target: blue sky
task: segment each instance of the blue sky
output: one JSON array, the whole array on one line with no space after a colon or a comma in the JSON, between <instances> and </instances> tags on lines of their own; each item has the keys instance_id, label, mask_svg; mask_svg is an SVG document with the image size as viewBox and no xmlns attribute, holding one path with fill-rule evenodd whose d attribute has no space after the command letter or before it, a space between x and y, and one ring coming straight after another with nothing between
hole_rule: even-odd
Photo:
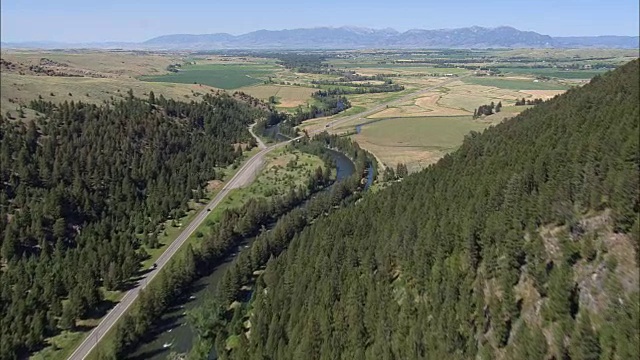
<instances>
[{"instance_id":1,"label":"blue sky","mask_svg":"<svg viewBox=\"0 0 640 360\"><path fill-rule=\"evenodd\" d=\"M274 0L199 0L101 0L1 0L1 41L33 41L40 40L70 42L111 41L141 41L160 35L178 33L210 33L223 32L238 34L261 29L277 30L303 27L336 26L346 25L379 28L391 27L403 31L413 28L431 29L465 27L475 25L491 27L505 25L555 36L584 35L638 35L639 21L639 5L637 0L536 0L528 1L506 0L385 0L316 0L312 1Z\"/></svg>"}]
</instances>

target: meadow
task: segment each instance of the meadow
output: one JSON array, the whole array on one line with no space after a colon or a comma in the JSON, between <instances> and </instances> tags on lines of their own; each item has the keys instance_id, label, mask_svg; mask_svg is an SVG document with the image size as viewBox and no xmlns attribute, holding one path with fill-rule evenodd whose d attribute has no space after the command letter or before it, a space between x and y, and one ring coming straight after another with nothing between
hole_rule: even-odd
<instances>
[{"instance_id":1,"label":"meadow","mask_svg":"<svg viewBox=\"0 0 640 360\"><path fill-rule=\"evenodd\" d=\"M246 86L254 85L263 82L265 78L274 73L277 68L270 65L248 64L204 64L200 65L190 65L184 66L176 73L152 76L141 76L139 79L143 81L156 82L184 83L189 84L201 84L227 90L235 89Z\"/></svg>"},{"instance_id":2,"label":"meadow","mask_svg":"<svg viewBox=\"0 0 640 360\"><path fill-rule=\"evenodd\" d=\"M590 79L597 75L603 74L607 70L565 70L549 68L538 68L510 67L508 68L498 68L501 72L506 74L523 75L546 76L546 77L564 79Z\"/></svg>"},{"instance_id":3,"label":"meadow","mask_svg":"<svg viewBox=\"0 0 640 360\"><path fill-rule=\"evenodd\" d=\"M472 131L481 131L495 122L483 120L472 120L471 116L446 116L434 117L406 117L385 119L379 120L362 125L359 134L353 135L353 139L357 141L362 147L376 154L385 165L395 167L397 163L406 163L409 169L414 171L435 162L445 154L454 150L461 145L465 135Z\"/></svg>"},{"instance_id":4,"label":"meadow","mask_svg":"<svg viewBox=\"0 0 640 360\"><path fill-rule=\"evenodd\" d=\"M182 63L183 57L177 54L156 54L148 52L133 52L86 50L82 51L78 50L47 51L33 50L11 50L2 52L2 58L9 61L31 65L41 64L42 59L47 59L60 64L62 70L84 70L90 73L97 73L111 77L121 77L134 78L138 76L162 74L166 72L166 68L169 64Z\"/></svg>"},{"instance_id":5,"label":"meadow","mask_svg":"<svg viewBox=\"0 0 640 360\"><path fill-rule=\"evenodd\" d=\"M256 85L254 86L245 87L237 89L237 91L241 91L254 97L267 101L272 96L274 96L277 102L277 107L282 108L293 108L306 103L311 99L311 95L318 90L306 87L279 85Z\"/></svg>"},{"instance_id":6,"label":"meadow","mask_svg":"<svg viewBox=\"0 0 640 360\"><path fill-rule=\"evenodd\" d=\"M512 90L565 90L570 87L566 85L549 81L544 81L534 82L533 80L511 79L492 77L469 77L464 79L464 82L471 84L494 87Z\"/></svg>"},{"instance_id":7,"label":"meadow","mask_svg":"<svg viewBox=\"0 0 640 360\"><path fill-rule=\"evenodd\" d=\"M196 100L204 94L215 90L209 87L190 84L144 82L133 79L120 77L112 78L71 77L21 75L15 73L1 72L0 77L0 108L3 115L9 112L12 116L17 118L19 104L27 104L31 101L40 97L46 101L58 102L71 101L82 101L88 103L100 104L112 98L116 99L125 97L129 89L133 90L134 95L140 97L146 97L151 90L157 96L162 95L166 98L170 98L187 101ZM28 117L35 117L35 113L30 110L26 111Z\"/></svg>"}]
</instances>

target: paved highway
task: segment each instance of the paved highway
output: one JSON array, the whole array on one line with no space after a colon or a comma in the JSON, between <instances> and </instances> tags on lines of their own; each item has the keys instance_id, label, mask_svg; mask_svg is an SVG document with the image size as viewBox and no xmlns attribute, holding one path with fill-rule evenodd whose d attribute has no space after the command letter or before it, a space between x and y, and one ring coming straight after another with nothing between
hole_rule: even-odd
<instances>
[{"instance_id":1,"label":"paved highway","mask_svg":"<svg viewBox=\"0 0 640 360\"><path fill-rule=\"evenodd\" d=\"M169 246L156 261L157 267L145 274L135 287L126 292L118 304L106 314L97 327L95 327L68 359L77 360L85 359L96 345L115 324L120 317L125 313L138 296L139 292L156 276L175 254L178 250L207 217L209 210L213 210L226 196L233 189L241 187L251 182L263 163L264 155L276 148L287 144L288 142L279 143L268 147L256 136L261 151L248 160L226 184L223 188L196 216L173 242Z\"/></svg>"},{"instance_id":2,"label":"paved highway","mask_svg":"<svg viewBox=\"0 0 640 360\"><path fill-rule=\"evenodd\" d=\"M267 147L260 138L252 132L253 124L248 131L256 138L260 151L246 162L223 188L196 216L162 254L156 261L157 267L145 274L135 287L126 292L118 304L106 314L99 324L90 333L68 359L75 360L84 360L97 344L128 309L138 296L139 292L156 276L175 254L178 250L207 217L209 210L213 210L226 196L231 190L247 185L252 181L262 165L266 154L276 148L283 146L301 137L283 142ZM382 110L388 106L400 103L418 95L431 91L460 78L455 78L443 82L437 85L404 96L396 100L381 104L364 112L354 115L334 120L328 123L326 127L312 131L310 135L355 119L360 119Z\"/></svg>"}]
</instances>

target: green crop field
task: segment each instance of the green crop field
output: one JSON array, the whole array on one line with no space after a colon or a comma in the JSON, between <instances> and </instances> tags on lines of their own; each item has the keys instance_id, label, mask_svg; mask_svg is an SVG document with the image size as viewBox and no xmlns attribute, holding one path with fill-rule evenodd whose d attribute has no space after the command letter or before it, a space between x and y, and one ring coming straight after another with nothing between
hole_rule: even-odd
<instances>
[{"instance_id":1,"label":"green crop field","mask_svg":"<svg viewBox=\"0 0 640 360\"><path fill-rule=\"evenodd\" d=\"M487 127L488 123L475 120L470 116L447 116L443 117L414 117L394 118L363 125L360 135L370 141L379 145L394 147L423 147L431 149L449 150L458 147L462 142L464 136L471 131L481 131Z\"/></svg>"},{"instance_id":2,"label":"green crop field","mask_svg":"<svg viewBox=\"0 0 640 360\"><path fill-rule=\"evenodd\" d=\"M341 68L354 69L354 68L371 69L377 69L398 70L406 72L411 71L418 73L429 74L434 73L443 74L447 73L456 74L463 74L469 71L461 68L439 68L419 63L403 62L399 62L397 63L389 63L385 64L371 63L346 63L335 65Z\"/></svg>"},{"instance_id":3,"label":"green crop field","mask_svg":"<svg viewBox=\"0 0 640 360\"><path fill-rule=\"evenodd\" d=\"M464 82L471 84L486 86L490 86L504 89L515 90L563 90L568 89L568 86L554 82L549 82L545 81L535 82L532 80L522 80L508 79L489 77L471 77L464 79Z\"/></svg>"},{"instance_id":4,"label":"green crop field","mask_svg":"<svg viewBox=\"0 0 640 360\"><path fill-rule=\"evenodd\" d=\"M565 79L590 79L599 74L603 74L607 70L564 70L545 68L499 68L500 72L521 75L527 75L544 76Z\"/></svg>"},{"instance_id":5,"label":"green crop field","mask_svg":"<svg viewBox=\"0 0 640 360\"><path fill-rule=\"evenodd\" d=\"M362 147L374 153L380 161L389 166L394 166L398 163L405 163L411 171L415 171L435 162L443 156L459 147L462 143L465 135L472 131L480 131L499 121L473 120L471 116L444 116L434 117L414 117L392 118L382 120L363 125L360 133L352 136Z\"/></svg>"},{"instance_id":6,"label":"green crop field","mask_svg":"<svg viewBox=\"0 0 640 360\"><path fill-rule=\"evenodd\" d=\"M153 76L141 76L140 80L147 81L181 83L197 83L223 89L234 89L263 82L265 78L274 73L277 68L269 65L245 64L207 64L203 65L193 65L185 66L177 73Z\"/></svg>"}]
</instances>

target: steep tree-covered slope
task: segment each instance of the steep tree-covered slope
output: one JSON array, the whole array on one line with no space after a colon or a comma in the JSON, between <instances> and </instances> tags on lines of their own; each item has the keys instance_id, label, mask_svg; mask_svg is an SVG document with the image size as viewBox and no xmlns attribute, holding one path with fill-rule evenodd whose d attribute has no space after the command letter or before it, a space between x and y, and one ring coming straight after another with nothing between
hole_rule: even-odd
<instances>
[{"instance_id":1,"label":"steep tree-covered slope","mask_svg":"<svg viewBox=\"0 0 640 360\"><path fill-rule=\"evenodd\" d=\"M232 144L252 140L246 126L265 113L227 95L206 95L201 103L184 103L151 96L143 101L130 94L123 99L99 106L76 102L67 102L57 105L39 100L30 105L42 115L37 122L23 123L0 118L0 359L18 358L42 345L43 339L65 329L74 329L77 320L98 315L104 310L102 287L111 290L121 289L137 271L145 253L140 250L142 243L149 248L157 247L158 225L168 218L180 217L187 209L188 199L201 197L205 182L218 177L214 168L232 163L241 156Z\"/></svg>"},{"instance_id":2,"label":"steep tree-covered slope","mask_svg":"<svg viewBox=\"0 0 640 360\"><path fill-rule=\"evenodd\" d=\"M639 188L639 61L634 61L608 74L594 78L590 84L539 105L502 124L468 136L459 150L418 174L314 223L293 240L287 251L271 262L259 279L246 319L234 319L218 336L230 336L242 345L216 349L222 358L249 359L637 359L639 355L638 234Z\"/></svg>"}]
</instances>

